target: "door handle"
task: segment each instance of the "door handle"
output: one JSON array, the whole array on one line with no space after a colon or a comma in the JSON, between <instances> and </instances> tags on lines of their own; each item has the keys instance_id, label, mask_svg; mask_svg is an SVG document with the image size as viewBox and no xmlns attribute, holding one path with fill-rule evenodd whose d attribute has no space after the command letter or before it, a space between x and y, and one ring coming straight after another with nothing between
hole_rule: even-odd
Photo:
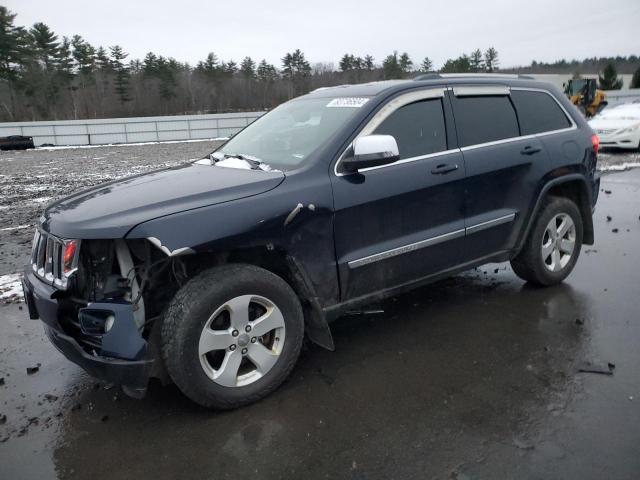
<instances>
[{"instance_id":1,"label":"door handle","mask_svg":"<svg viewBox=\"0 0 640 480\"><path fill-rule=\"evenodd\" d=\"M541 148L537 147L530 146L526 146L519 152L523 155L532 155L541 151Z\"/></svg>"},{"instance_id":2,"label":"door handle","mask_svg":"<svg viewBox=\"0 0 640 480\"><path fill-rule=\"evenodd\" d=\"M459 168L457 164L441 164L432 169L431 172L433 174L439 175L443 174L446 174L456 170Z\"/></svg>"}]
</instances>

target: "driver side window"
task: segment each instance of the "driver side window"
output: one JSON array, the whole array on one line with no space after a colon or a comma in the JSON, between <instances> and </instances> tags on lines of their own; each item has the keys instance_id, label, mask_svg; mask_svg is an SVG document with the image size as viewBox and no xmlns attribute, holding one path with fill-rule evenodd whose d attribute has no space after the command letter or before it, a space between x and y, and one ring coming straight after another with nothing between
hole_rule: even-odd
<instances>
[{"instance_id":1,"label":"driver side window","mask_svg":"<svg viewBox=\"0 0 640 480\"><path fill-rule=\"evenodd\" d=\"M442 100L438 98L418 101L401 107L396 110L379 125L373 133L391 135L395 138L399 149L400 159L404 159L422 156L446 150L447 148L445 122L442 104Z\"/></svg>"}]
</instances>

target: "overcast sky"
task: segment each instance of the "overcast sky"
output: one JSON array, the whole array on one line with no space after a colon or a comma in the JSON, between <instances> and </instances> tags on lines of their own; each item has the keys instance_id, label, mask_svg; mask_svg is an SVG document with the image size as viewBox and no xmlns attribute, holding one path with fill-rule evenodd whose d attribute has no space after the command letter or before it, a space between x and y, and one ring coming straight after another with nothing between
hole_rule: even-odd
<instances>
[{"instance_id":1,"label":"overcast sky","mask_svg":"<svg viewBox=\"0 0 640 480\"><path fill-rule=\"evenodd\" d=\"M239 60L248 55L258 60L265 58L278 66L284 53L300 47L310 62L337 62L346 51L361 56L369 53L379 62L392 50L407 51L417 65L427 55L438 69L447 58L493 46L499 51L501 67L529 64L531 60L548 61L564 58L640 54L640 0L582 0L578 1L520 0L445 1L415 0L372 0L360 1L338 0L307 1L303 0L170 1L102 0L0 0L17 15L16 24L29 26L38 21L48 24L59 36L79 34L96 46L122 45L131 58L142 58L148 50L194 64L212 51L225 60Z\"/></svg>"}]
</instances>

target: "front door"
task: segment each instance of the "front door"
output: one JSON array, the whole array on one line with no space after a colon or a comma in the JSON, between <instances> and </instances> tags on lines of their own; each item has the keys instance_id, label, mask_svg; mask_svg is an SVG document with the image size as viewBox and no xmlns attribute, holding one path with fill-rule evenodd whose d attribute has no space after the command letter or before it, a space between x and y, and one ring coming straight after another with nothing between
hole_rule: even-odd
<instances>
[{"instance_id":1,"label":"front door","mask_svg":"<svg viewBox=\"0 0 640 480\"><path fill-rule=\"evenodd\" d=\"M391 134L399 144L400 160L393 164L365 169L353 174L342 173L338 162L332 175L335 215L334 230L336 253L340 276L342 301L349 300L411 282L455 265L459 262L464 241L464 187L465 169L462 155L453 142L453 125L448 122L449 106L442 89L404 94L392 100L378 112L360 134Z\"/></svg>"}]
</instances>

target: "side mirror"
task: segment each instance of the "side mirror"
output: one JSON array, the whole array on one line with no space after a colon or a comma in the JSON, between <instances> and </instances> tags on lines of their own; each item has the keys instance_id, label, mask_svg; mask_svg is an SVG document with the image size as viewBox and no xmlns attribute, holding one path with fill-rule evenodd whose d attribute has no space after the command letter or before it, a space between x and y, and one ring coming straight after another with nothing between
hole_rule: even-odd
<instances>
[{"instance_id":1,"label":"side mirror","mask_svg":"<svg viewBox=\"0 0 640 480\"><path fill-rule=\"evenodd\" d=\"M345 171L350 173L355 172L361 169L393 163L400 159L399 150L395 138L390 135L370 135L357 138L353 143L352 150L354 154L342 160L342 166Z\"/></svg>"}]
</instances>

